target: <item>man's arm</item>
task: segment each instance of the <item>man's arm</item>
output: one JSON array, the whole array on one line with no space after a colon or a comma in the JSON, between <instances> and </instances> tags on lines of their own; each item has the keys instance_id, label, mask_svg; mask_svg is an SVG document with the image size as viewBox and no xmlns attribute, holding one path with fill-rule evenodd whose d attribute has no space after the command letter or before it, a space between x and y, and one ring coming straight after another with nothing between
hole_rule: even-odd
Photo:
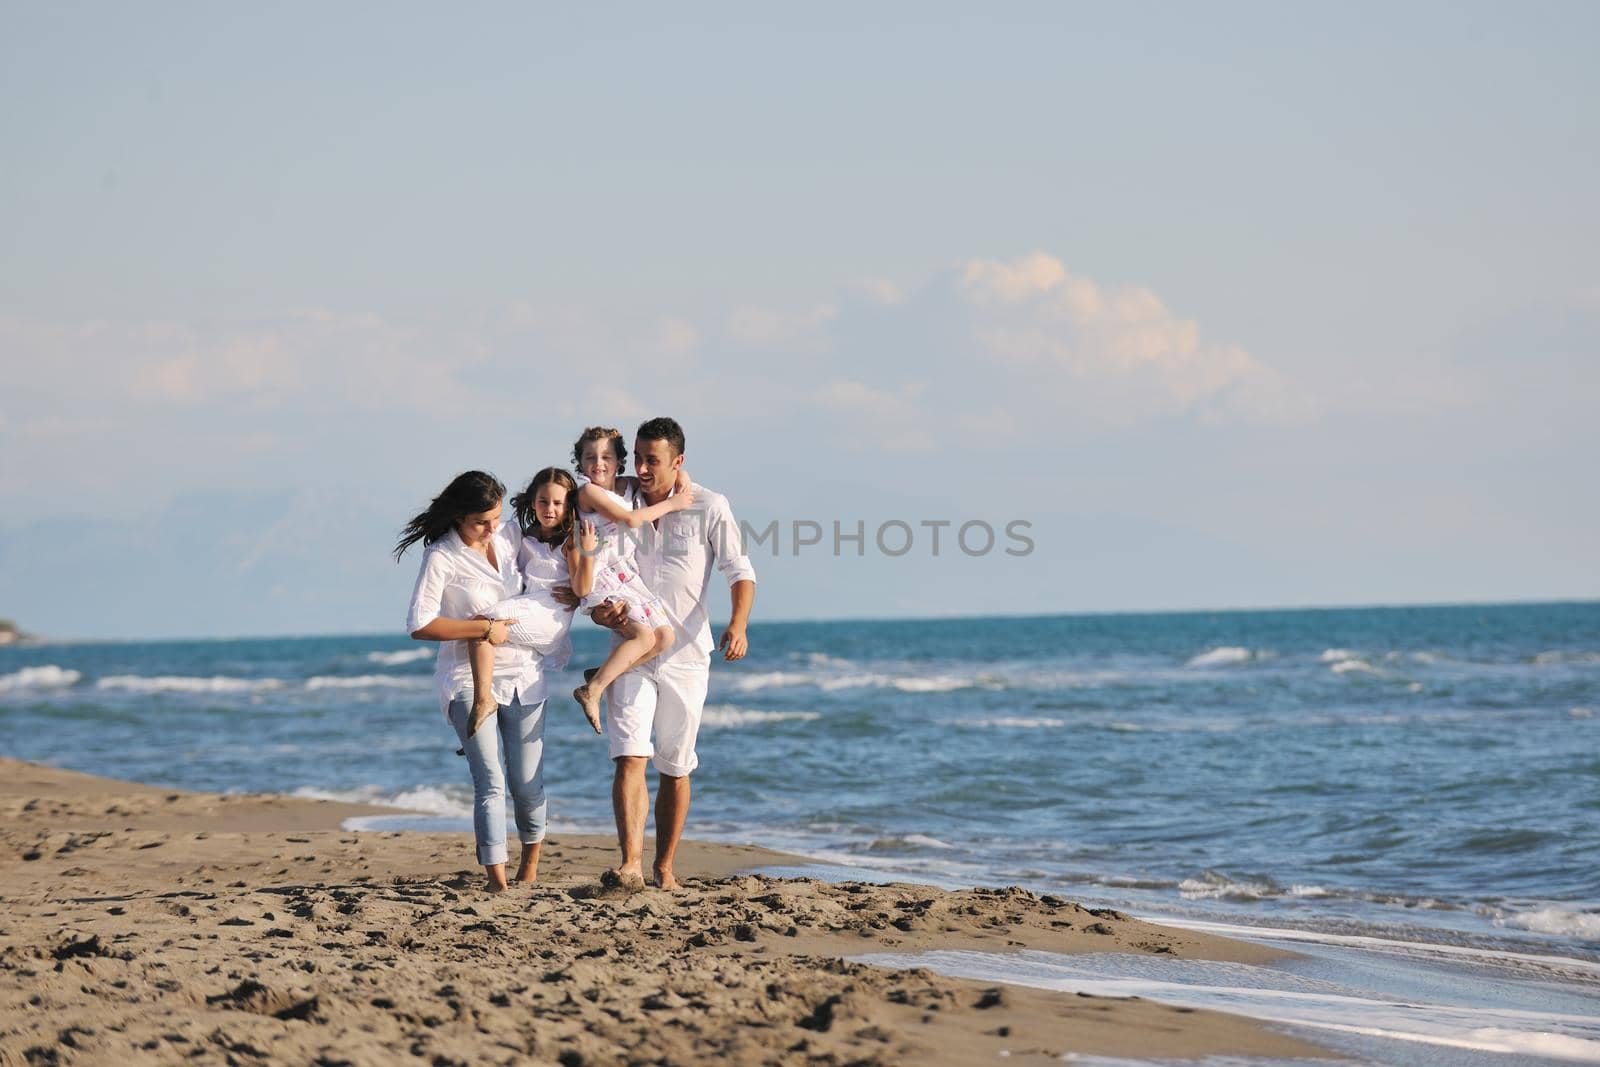
<instances>
[{"instance_id":1,"label":"man's arm","mask_svg":"<svg viewBox=\"0 0 1600 1067\"><path fill-rule=\"evenodd\" d=\"M722 634L718 646L723 652L726 661L734 661L744 657L748 649L746 629L755 594L755 581L747 579L742 579L734 582L730 588L731 602L731 612L729 624Z\"/></svg>"},{"instance_id":2,"label":"man's arm","mask_svg":"<svg viewBox=\"0 0 1600 1067\"><path fill-rule=\"evenodd\" d=\"M718 646L728 662L743 658L748 651L747 626L755 595L756 576L754 569L744 551L742 533L725 498L713 495L713 505L707 513L707 538L717 566L729 583L731 603L730 622L720 637Z\"/></svg>"}]
</instances>

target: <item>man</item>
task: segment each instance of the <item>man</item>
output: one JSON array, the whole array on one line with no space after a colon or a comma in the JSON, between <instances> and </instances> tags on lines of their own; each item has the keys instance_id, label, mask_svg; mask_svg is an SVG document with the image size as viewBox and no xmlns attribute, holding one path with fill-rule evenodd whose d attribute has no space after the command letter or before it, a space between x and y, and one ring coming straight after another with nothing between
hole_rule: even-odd
<instances>
[{"instance_id":1,"label":"man","mask_svg":"<svg viewBox=\"0 0 1600 1067\"><path fill-rule=\"evenodd\" d=\"M719 647L726 661L740 660L747 652L746 628L755 593L755 572L744 552L741 533L725 497L694 483L694 506L661 518L639 543L636 562L640 579L663 601L674 627L675 641L665 653L614 681L608 692L607 732L614 773L612 796L622 861L601 880L629 888L643 887L643 839L649 801L645 764L652 761L659 776L656 807L655 883L666 890L679 887L672 866L690 804L690 775L698 764L695 745L708 687L711 653ZM635 472L644 506L667 500L684 461L685 437L677 421L662 416L641 424L635 439ZM730 621L714 647L705 599L713 567L721 571L730 586ZM611 627L621 626L626 612L609 604L593 611L594 622Z\"/></svg>"}]
</instances>

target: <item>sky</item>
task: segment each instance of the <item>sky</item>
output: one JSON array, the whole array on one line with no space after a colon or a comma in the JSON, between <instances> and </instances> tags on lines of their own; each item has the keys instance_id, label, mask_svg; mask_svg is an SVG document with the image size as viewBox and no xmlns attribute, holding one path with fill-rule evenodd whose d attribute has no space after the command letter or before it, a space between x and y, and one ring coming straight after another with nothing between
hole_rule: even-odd
<instances>
[{"instance_id":1,"label":"sky","mask_svg":"<svg viewBox=\"0 0 1600 1067\"><path fill-rule=\"evenodd\" d=\"M55 638L130 638L399 631L419 557L389 555L399 528L459 470L487 468L516 490L540 466L565 463L579 429L672 414L687 430L686 467L757 531L758 621L1589 598L1600 596L1600 205L1600 6L1578 4L1122 4L663 6L571 11L520 5L4 5L0 6L0 489L0 616Z\"/></svg>"}]
</instances>

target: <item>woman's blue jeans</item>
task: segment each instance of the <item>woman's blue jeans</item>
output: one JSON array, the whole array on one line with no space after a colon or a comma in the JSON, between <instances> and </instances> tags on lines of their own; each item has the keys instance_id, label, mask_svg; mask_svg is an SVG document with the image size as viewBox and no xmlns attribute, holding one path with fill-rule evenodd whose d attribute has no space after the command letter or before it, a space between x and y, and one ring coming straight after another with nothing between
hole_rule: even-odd
<instances>
[{"instance_id":1,"label":"woman's blue jeans","mask_svg":"<svg viewBox=\"0 0 1600 1067\"><path fill-rule=\"evenodd\" d=\"M520 843L527 845L544 840L547 808L542 774L545 701L523 706L518 696L509 705L500 705L496 714L470 738L465 735L471 706L463 701L451 701L448 707L449 720L464 750L474 784L474 825L477 859L484 866L508 862L505 796L509 788ZM500 761L504 750L504 771Z\"/></svg>"}]
</instances>

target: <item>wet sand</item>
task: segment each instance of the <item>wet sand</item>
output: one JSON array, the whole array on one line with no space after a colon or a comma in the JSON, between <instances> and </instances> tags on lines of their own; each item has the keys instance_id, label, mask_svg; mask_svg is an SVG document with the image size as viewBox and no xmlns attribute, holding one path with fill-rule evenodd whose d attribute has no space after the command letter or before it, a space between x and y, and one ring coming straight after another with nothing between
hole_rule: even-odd
<instances>
[{"instance_id":1,"label":"wet sand","mask_svg":"<svg viewBox=\"0 0 1600 1067\"><path fill-rule=\"evenodd\" d=\"M1241 1018L1144 1001L1071 995L947 979L924 970L889 971L849 962L848 956L938 948L1132 952L1162 957L1264 962L1278 954L1256 945L1171 929L1016 889L949 891L918 885L839 884L739 873L805 861L759 848L686 842L679 853L680 892L603 893L595 880L615 856L610 839L555 835L546 845L540 884L487 895L467 834L344 832L343 820L392 810L295 798L187 793L0 760L0 1064L49 1063L633 1063L892 1063L1057 1062L1067 1052L1156 1057L1326 1055L1314 1047Z\"/></svg>"}]
</instances>

